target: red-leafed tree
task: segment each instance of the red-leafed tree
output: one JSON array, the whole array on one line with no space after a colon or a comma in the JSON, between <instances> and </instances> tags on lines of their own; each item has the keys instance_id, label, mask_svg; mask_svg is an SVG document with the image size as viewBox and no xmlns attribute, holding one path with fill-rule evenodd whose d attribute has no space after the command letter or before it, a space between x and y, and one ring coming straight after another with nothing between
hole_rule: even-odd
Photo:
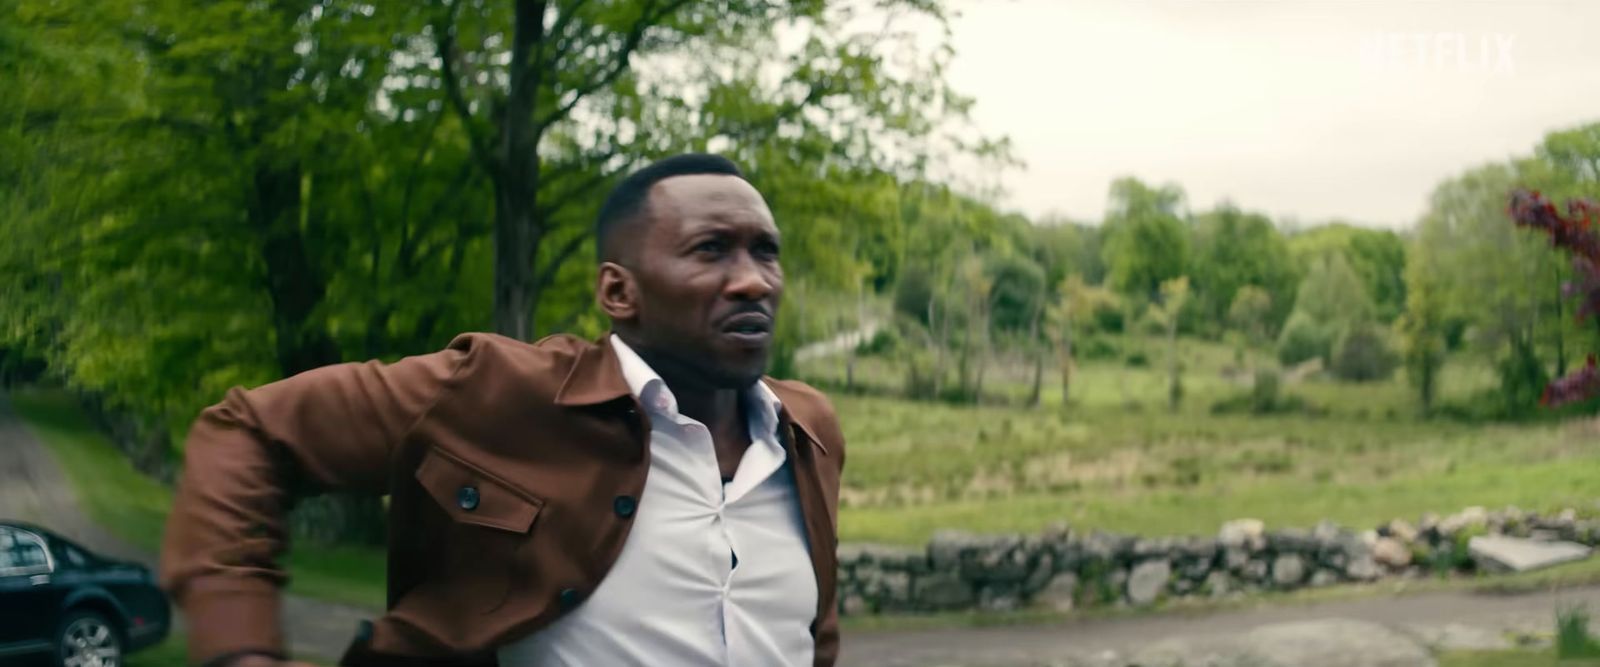
<instances>
[{"instance_id":1,"label":"red-leafed tree","mask_svg":"<svg viewBox=\"0 0 1600 667\"><path fill-rule=\"evenodd\" d=\"M1575 278L1564 286L1564 295L1580 300L1576 315L1580 321L1600 315L1600 229L1600 205L1582 198L1567 201L1565 213L1536 191L1518 190L1511 195L1509 213L1516 225L1541 231L1549 237L1552 245L1571 254ZM1577 370L1550 383L1544 392L1541 402L1549 406L1560 406L1600 395L1600 373L1595 354L1590 354L1586 364Z\"/></svg>"}]
</instances>

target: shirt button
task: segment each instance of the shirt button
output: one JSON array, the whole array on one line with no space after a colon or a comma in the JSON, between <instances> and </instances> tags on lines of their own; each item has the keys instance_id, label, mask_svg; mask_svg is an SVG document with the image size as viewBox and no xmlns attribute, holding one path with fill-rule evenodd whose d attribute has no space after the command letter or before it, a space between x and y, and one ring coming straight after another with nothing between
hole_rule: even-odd
<instances>
[{"instance_id":1,"label":"shirt button","mask_svg":"<svg viewBox=\"0 0 1600 667\"><path fill-rule=\"evenodd\" d=\"M560 591L558 598L559 605L563 611L568 611L574 608L582 602L584 595L576 589L571 588L567 588Z\"/></svg>"},{"instance_id":2,"label":"shirt button","mask_svg":"<svg viewBox=\"0 0 1600 667\"><path fill-rule=\"evenodd\" d=\"M474 486L468 485L460 488L457 494L457 502L459 507L466 511L471 511L477 508L480 502L480 497L479 492Z\"/></svg>"},{"instance_id":3,"label":"shirt button","mask_svg":"<svg viewBox=\"0 0 1600 667\"><path fill-rule=\"evenodd\" d=\"M615 498L613 504L613 508L616 515L625 519L630 518L636 511L638 503L636 499L627 495L623 495Z\"/></svg>"}]
</instances>

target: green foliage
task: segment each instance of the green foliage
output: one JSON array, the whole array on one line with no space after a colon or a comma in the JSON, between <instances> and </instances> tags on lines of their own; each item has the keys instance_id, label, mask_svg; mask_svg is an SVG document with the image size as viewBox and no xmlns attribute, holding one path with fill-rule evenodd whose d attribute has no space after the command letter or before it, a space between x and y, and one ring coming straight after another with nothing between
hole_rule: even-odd
<instances>
[{"instance_id":1,"label":"green foliage","mask_svg":"<svg viewBox=\"0 0 1600 667\"><path fill-rule=\"evenodd\" d=\"M1277 355L1280 362L1286 365L1297 364L1314 359L1328 359L1331 354L1335 333L1328 327L1314 320L1308 313L1295 312L1284 326L1277 343Z\"/></svg>"},{"instance_id":2,"label":"green foliage","mask_svg":"<svg viewBox=\"0 0 1600 667\"><path fill-rule=\"evenodd\" d=\"M1270 336L1287 315L1293 300L1298 277L1286 240L1267 217L1259 214L1243 212L1229 204L1198 216L1193 233L1194 238L1190 272L1195 281L1200 317L1213 325L1228 323L1260 340Z\"/></svg>"},{"instance_id":3,"label":"green foliage","mask_svg":"<svg viewBox=\"0 0 1600 667\"><path fill-rule=\"evenodd\" d=\"M1501 416L1507 418L1527 416L1537 410L1540 398L1550 378L1547 370L1537 356L1532 344L1526 341L1514 340L1507 355L1497 365L1498 375L1500 380L1499 395L1501 402Z\"/></svg>"},{"instance_id":4,"label":"green foliage","mask_svg":"<svg viewBox=\"0 0 1600 667\"><path fill-rule=\"evenodd\" d=\"M1188 263L1188 231L1179 216L1183 198L1183 191L1173 184L1152 188L1132 178L1122 178L1112 183L1107 215L1104 224L1105 241L1101 255L1108 270L1107 281L1110 286L1122 293L1138 299L1155 300L1162 283L1185 274Z\"/></svg>"},{"instance_id":5,"label":"green foliage","mask_svg":"<svg viewBox=\"0 0 1600 667\"><path fill-rule=\"evenodd\" d=\"M1407 258L1404 242L1396 232L1359 227L1346 223L1336 222L1307 230L1288 239L1290 252L1303 272L1309 272L1317 261L1330 255L1340 255L1359 279L1372 304L1372 316L1383 322L1389 322L1403 310L1405 299L1404 269Z\"/></svg>"},{"instance_id":6,"label":"green foliage","mask_svg":"<svg viewBox=\"0 0 1600 667\"><path fill-rule=\"evenodd\" d=\"M1398 362L1383 332L1373 325L1363 325L1348 330L1338 339L1333 348L1330 369L1337 377L1348 381L1365 382L1386 379L1391 375Z\"/></svg>"},{"instance_id":7,"label":"green foliage","mask_svg":"<svg viewBox=\"0 0 1600 667\"><path fill-rule=\"evenodd\" d=\"M1374 308L1364 286L1342 253L1328 253L1312 260L1296 297L1294 311L1305 315L1313 321L1338 333L1358 325L1374 320Z\"/></svg>"},{"instance_id":8,"label":"green foliage","mask_svg":"<svg viewBox=\"0 0 1600 667\"><path fill-rule=\"evenodd\" d=\"M1271 294L1264 289L1253 285L1246 285L1237 290L1227 311L1226 321L1231 328L1244 334L1249 341L1257 343L1269 340L1272 329L1272 322L1274 303Z\"/></svg>"},{"instance_id":9,"label":"green foliage","mask_svg":"<svg viewBox=\"0 0 1600 667\"><path fill-rule=\"evenodd\" d=\"M1556 617L1556 639L1555 643L1557 656L1562 660L1600 658L1600 642L1590 633L1590 614L1584 605L1570 605L1557 610Z\"/></svg>"}]
</instances>

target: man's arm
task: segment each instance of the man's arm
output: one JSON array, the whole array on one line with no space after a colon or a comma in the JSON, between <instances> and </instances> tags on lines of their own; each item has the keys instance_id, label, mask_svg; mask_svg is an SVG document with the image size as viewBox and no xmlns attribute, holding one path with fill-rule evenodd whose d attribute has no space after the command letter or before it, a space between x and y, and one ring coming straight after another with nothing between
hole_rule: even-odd
<instances>
[{"instance_id":1,"label":"man's arm","mask_svg":"<svg viewBox=\"0 0 1600 667\"><path fill-rule=\"evenodd\" d=\"M308 487L382 494L388 479L392 449L436 401L467 358L465 339L458 338L447 351L407 358L388 366L378 362L339 364L307 372L251 390L230 389L224 401L203 411L186 440L185 466L165 532L161 568L162 582L186 614L191 662L202 664L219 656L246 653L283 655L278 592L286 577L277 560L287 546L286 512L293 502L293 490Z\"/></svg>"}]
</instances>

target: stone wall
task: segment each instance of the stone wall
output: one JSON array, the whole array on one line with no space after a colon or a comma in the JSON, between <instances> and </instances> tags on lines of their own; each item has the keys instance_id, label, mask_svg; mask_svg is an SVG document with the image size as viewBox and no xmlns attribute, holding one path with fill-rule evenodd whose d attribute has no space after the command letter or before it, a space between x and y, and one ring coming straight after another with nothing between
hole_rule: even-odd
<instances>
[{"instance_id":1,"label":"stone wall","mask_svg":"<svg viewBox=\"0 0 1600 667\"><path fill-rule=\"evenodd\" d=\"M1400 519L1358 533L1325 521L1314 528L1267 531L1260 520L1243 519L1227 522L1215 537L1148 538L1099 532L1079 533L1061 526L1037 535L981 535L943 530L923 549L847 543L839 548L841 613L848 615L969 610L1006 611L1026 607L1059 610L1097 606L1150 605L1167 598L1218 598L1260 591L1282 591L1388 578L1438 576L1492 568L1467 547L1471 536L1498 535L1573 542L1593 546L1600 544L1600 513L1581 516L1572 508L1546 516L1511 508L1493 512L1477 506L1447 517L1428 514L1415 524Z\"/></svg>"}]
</instances>

